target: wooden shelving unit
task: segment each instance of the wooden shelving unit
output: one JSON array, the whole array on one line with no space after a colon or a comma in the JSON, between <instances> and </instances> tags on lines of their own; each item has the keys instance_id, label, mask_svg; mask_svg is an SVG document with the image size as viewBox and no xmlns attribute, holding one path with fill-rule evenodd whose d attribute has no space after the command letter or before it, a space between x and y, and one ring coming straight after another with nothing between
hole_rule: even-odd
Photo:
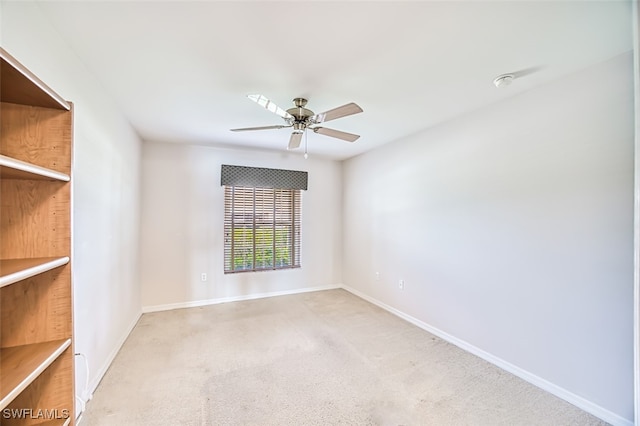
<instances>
[{"instance_id":1,"label":"wooden shelving unit","mask_svg":"<svg viewBox=\"0 0 640 426\"><path fill-rule=\"evenodd\" d=\"M71 268L71 182L73 107L0 47L0 361L0 410L23 414L6 418L3 411L2 425L36 425L59 426L74 424L74 373Z\"/></svg>"}]
</instances>

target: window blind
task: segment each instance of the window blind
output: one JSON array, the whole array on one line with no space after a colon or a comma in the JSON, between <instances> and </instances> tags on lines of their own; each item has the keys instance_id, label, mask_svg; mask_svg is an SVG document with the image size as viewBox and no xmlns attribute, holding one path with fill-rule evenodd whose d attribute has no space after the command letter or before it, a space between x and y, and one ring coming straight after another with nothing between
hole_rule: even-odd
<instances>
[{"instance_id":1,"label":"window blind","mask_svg":"<svg viewBox=\"0 0 640 426\"><path fill-rule=\"evenodd\" d=\"M224 269L225 273L291 268L300 267L300 248L301 190L235 186L225 186L224 261Z\"/></svg>"}]
</instances>

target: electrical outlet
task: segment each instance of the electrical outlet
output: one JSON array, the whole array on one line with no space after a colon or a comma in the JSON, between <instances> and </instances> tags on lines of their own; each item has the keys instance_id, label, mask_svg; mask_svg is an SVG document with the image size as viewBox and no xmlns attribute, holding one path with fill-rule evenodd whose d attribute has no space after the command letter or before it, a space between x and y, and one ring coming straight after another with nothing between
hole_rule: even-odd
<instances>
[{"instance_id":1,"label":"electrical outlet","mask_svg":"<svg viewBox=\"0 0 640 426\"><path fill-rule=\"evenodd\" d=\"M375 272L375 280L378 281L380 280L380 274L379 272Z\"/></svg>"},{"instance_id":2,"label":"electrical outlet","mask_svg":"<svg viewBox=\"0 0 640 426\"><path fill-rule=\"evenodd\" d=\"M403 279L400 279L399 281L399 285L398 285L400 290L403 290L405 284Z\"/></svg>"},{"instance_id":3,"label":"electrical outlet","mask_svg":"<svg viewBox=\"0 0 640 426\"><path fill-rule=\"evenodd\" d=\"M201 281L203 282L207 281L207 274L205 273L201 273Z\"/></svg>"}]
</instances>

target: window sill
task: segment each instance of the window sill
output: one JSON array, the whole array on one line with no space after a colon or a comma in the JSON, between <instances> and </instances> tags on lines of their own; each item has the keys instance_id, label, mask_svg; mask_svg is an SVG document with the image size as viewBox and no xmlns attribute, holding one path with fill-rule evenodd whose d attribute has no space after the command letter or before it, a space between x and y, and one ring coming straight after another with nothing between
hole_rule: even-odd
<instances>
[{"instance_id":1,"label":"window sill","mask_svg":"<svg viewBox=\"0 0 640 426\"><path fill-rule=\"evenodd\" d=\"M290 266L286 267L267 268L255 269L239 270L229 271L225 271L224 273L225 275L230 274L251 273L252 272L264 272L283 271L302 268L300 267L302 266Z\"/></svg>"}]
</instances>

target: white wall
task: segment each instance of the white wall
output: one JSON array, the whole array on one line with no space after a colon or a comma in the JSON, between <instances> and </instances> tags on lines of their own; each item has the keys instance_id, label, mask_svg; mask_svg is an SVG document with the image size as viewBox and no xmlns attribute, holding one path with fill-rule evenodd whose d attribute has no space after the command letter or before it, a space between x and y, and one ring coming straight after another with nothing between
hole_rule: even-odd
<instances>
[{"instance_id":1,"label":"white wall","mask_svg":"<svg viewBox=\"0 0 640 426\"><path fill-rule=\"evenodd\" d=\"M1 41L3 47L63 97L74 103L74 165L72 173L73 209L73 272L75 339L75 351L85 354L89 362L89 391L93 390L141 312L140 291L138 280L138 249L140 181L140 141L109 96L90 72L60 38L34 2L2 2ZM76 357L76 394L83 397L86 375L83 360Z\"/></svg>"},{"instance_id":2,"label":"white wall","mask_svg":"<svg viewBox=\"0 0 640 426\"><path fill-rule=\"evenodd\" d=\"M635 208L634 213L635 227L634 280L634 325L635 329L634 334L635 339L634 346L635 395L635 424L640 424L640 212L640 119L638 118L640 115L640 9L637 2L633 2L632 6L633 34L634 68L635 128Z\"/></svg>"},{"instance_id":3,"label":"white wall","mask_svg":"<svg viewBox=\"0 0 640 426\"><path fill-rule=\"evenodd\" d=\"M297 154L215 148L202 146L144 142L142 160L141 280L143 309L148 311L180 306L192 306L209 302L262 294L295 291L303 289L339 285L341 281L341 168L338 162L310 157L307 161ZM297 269L251 273L223 274L223 250L224 196L220 181L221 164L302 170L309 172L308 190L302 192L301 257L302 268ZM206 283L200 280L201 273L209 274Z\"/></svg>"},{"instance_id":4,"label":"white wall","mask_svg":"<svg viewBox=\"0 0 640 426\"><path fill-rule=\"evenodd\" d=\"M346 161L343 168L343 277L345 285L416 319L508 364L527 375L549 381L547 389L562 395L614 423L623 424L633 419L633 160L634 151L632 58L630 53L584 71L485 108ZM398 279L405 279L405 290L398 290Z\"/></svg>"}]
</instances>

